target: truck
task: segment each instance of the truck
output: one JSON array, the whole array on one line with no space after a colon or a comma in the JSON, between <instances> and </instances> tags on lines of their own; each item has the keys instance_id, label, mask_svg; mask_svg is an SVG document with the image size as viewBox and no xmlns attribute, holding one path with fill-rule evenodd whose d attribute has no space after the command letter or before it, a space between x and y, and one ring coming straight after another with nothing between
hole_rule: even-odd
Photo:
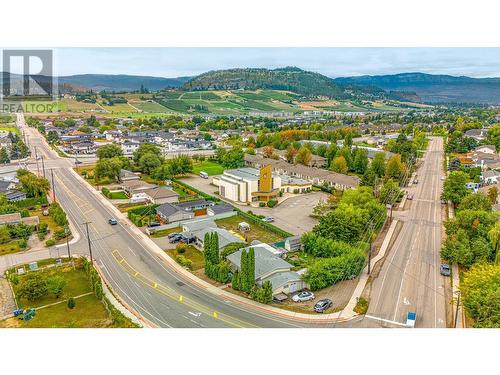
<instances>
[{"instance_id":1,"label":"truck","mask_svg":"<svg viewBox=\"0 0 500 375\"><path fill-rule=\"evenodd\" d=\"M412 328L416 327L415 326L416 318L416 313L414 312L409 311L407 314L406 326Z\"/></svg>"}]
</instances>

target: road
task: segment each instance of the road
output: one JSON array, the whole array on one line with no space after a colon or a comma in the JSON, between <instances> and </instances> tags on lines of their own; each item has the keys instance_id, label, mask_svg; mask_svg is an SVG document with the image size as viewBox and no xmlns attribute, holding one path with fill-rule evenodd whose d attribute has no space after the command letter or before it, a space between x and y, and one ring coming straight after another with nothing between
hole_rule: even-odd
<instances>
[{"instance_id":1,"label":"road","mask_svg":"<svg viewBox=\"0 0 500 375\"><path fill-rule=\"evenodd\" d=\"M209 292L189 281L179 274L168 264L156 256L126 220L121 220L117 226L111 226L106 222L114 214L99 198L99 192L88 188L71 170L72 160L60 158L47 144L38 131L25 125L23 117L19 114L17 126L30 136L30 147L37 147L37 151L54 169L57 201L63 206L70 220L81 235L81 239L71 247L71 252L81 254L89 254L86 236L85 222L91 222L88 226L93 256L116 294L137 312L156 326L181 328L186 327L236 327L240 328L263 327L289 327L307 326L307 323L300 324L279 316L275 316L232 300L226 300ZM36 171L36 165L27 163L31 169Z\"/></svg>"},{"instance_id":2,"label":"road","mask_svg":"<svg viewBox=\"0 0 500 375\"><path fill-rule=\"evenodd\" d=\"M443 139L439 137L432 137L422 165L418 172L418 183L414 191L414 197L409 210L400 216L403 225L399 234L384 262L379 275L373 282L370 297L370 303L367 315L374 318L364 320L362 326L371 327L381 326L381 319L405 323L407 311L413 311L417 313L416 327L437 328L446 328L446 304L445 291L447 280L439 274L440 260L442 217L442 206L440 200L440 195L442 190L443 164Z\"/></svg>"}]
</instances>

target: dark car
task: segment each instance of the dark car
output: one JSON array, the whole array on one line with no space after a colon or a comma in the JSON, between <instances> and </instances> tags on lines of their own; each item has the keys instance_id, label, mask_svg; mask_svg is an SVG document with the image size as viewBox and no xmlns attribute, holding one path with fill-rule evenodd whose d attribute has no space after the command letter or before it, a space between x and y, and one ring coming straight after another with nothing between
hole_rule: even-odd
<instances>
[{"instance_id":1,"label":"dark car","mask_svg":"<svg viewBox=\"0 0 500 375\"><path fill-rule=\"evenodd\" d=\"M174 233L174 234L168 236L169 242L170 243L176 243L180 242L183 236L182 235L178 233Z\"/></svg>"},{"instance_id":2,"label":"dark car","mask_svg":"<svg viewBox=\"0 0 500 375\"><path fill-rule=\"evenodd\" d=\"M195 240L196 240L194 236L187 236L181 235L180 240L182 243L189 244L195 242Z\"/></svg>"},{"instance_id":3,"label":"dark car","mask_svg":"<svg viewBox=\"0 0 500 375\"><path fill-rule=\"evenodd\" d=\"M160 226L160 223L156 222L151 222L149 225L149 227L156 227Z\"/></svg>"},{"instance_id":4,"label":"dark car","mask_svg":"<svg viewBox=\"0 0 500 375\"><path fill-rule=\"evenodd\" d=\"M116 219L112 218L111 217L108 221L109 224L112 225L117 225L118 223Z\"/></svg>"},{"instance_id":5,"label":"dark car","mask_svg":"<svg viewBox=\"0 0 500 375\"><path fill-rule=\"evenodd\" d=\"M451 274L451 270L449 265L447 264L442 264L440 267L440 274L443 276L450 276Z\"/></svg>"},{"instance_id":6,"label":"dark car","mask_svg":"<svg viewBox=\"0 0 500 375\"><path fill-rule=\"evenodd\" d=\"M329 308L332 307L333 303L330 299L323 299L319 301L314 305L314 311L319 313L323 313L325 311Z\"/></svg>"}]
</instances>

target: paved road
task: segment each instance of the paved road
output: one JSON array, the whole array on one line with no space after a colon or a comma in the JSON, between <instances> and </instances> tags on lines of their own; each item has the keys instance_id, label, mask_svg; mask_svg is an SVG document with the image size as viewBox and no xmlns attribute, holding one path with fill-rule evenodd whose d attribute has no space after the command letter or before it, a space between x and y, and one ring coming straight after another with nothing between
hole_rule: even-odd
<instances>
[{"instance_id":1,"label":"paved road","mask_svg":"<svg viewBox=\"0 0 500 375\"><path fill-rule=\"evenodd\" d=\"M82 235L80 240L72 246L73 253L88 254L88 250L85 235L86 229L83 223L88 222L93 255L115 292L129 305L145 318L160 327L296 327L301 325L284 318L268 314L209 293L202 288L193 284L175 272L170 266L155 255L125 220L114 227L106 222L114 214L98 197L99 193L90 189L82 183L69 167L72 162L60 158L49 147L37 131L24 125L24 120L19 116L19 127L30 135L31 145L37 147L38 153L55 166L54 173L56 185L56 199L63 206L71 221Z\"/></svg>"},{"instance_id":2,"label":"paved road","mask_svg":"<svg viewBox=\"0 0 500 375\"><path fill-rule=\"evenodd\" d=\"M404 222L402 229L385 261L378 276L373 282L370 298L370 303L368 315L383 319L405 323L407 311L415 311L417 315L416 327L439 328L446 328L446 306L445 295L446 279L439 275L441 241L442 209L440 201L440 196L442 189L443 139L439 137L433 137L430 141L429 148L423 163L418 172L419 184L415 187L414 196L410 209L399 218ZM363 326L380 326L381 322L374 319L364 319Z\"/></svg>"}]
</instances>

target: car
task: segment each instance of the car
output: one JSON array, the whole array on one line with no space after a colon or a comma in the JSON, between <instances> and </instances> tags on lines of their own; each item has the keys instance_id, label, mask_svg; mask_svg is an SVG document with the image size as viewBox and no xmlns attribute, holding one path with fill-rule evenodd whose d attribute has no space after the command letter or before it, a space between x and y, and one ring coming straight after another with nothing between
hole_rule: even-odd
<instances>
[{"instance_id":1,"label":"car","mask_svg":"<svg viewBox=\"0 0 500 375\"><path fill-rule=\"evenodd\" d=\"M160 223L156 222L151 222L149 225L149 227L156 227L160 226Z\"/></svg>"},{"instance_id":2,"label":"car","mask_svg":"<svg viewBox=\"0 0 500 375\"><path fill-rule=\"evenodd\" d=\"M266 217L262 219L264 222L270 223L274 222L274 218L272 217Z\"/></svg>"},{"instance_id":3,"label":"car","mask_svg":"<svg viewBox=\"0 0 500 375\"><path fill-rule=\"evenodd\" d=\"M303 291L293 296L292 299L295 302L304 302L312 300L314 300L315 296L312 292L307 291Z\"/></svg>"},{"instance_id":4,"label":"car","mask_svg":"<svg viewBox=\"0 0 500 375\"><path fill-rule=\"evenodd\" d=\"M451 274L451 270L449 265L447 264L441 264L440 269L440 274L443 276L450 276Z\"/></svg>"},{"instance_id":5,"label":"car","mask_svg":"<svg viewBox=\"0 0 500 375\"><path fill-rule=\"evenodd\" d=\"M413 182L415 185L418 184L418 180L416 178Z\"/></svg>"},{"instance_id":6,"label":"car","mask_svg":"<svg viewBox=\"0 0 500 375\"><path fill-rule=\"evenodd\" d=\"M82 161L78 160L75 160L75 164L77 165L82 164Z\"/></svg>"},{"instance_id":7,"label":"car","mask_svg":"<svg viewBox=\"0 0 500 375\"><path fill-rule=\"evenodd\" d=\"M118 221L116 219L112 218L111 217L108 221L109 224L112 225L117 225L118 223Z\"/></svg>"},{"instance_id":8,"label":"car","mask_svg":"<svg viewBox=\"0 0 500 375\"><path fill-rule=\"evenodd\" d=\"M176 243L180 242L183 237L181 234L177 233L168 236L169 243Z\"/></svg>"},{"instance_id":9,"label":"car","mask_svg":"<svg viewBox=\"0 0 500 375\"><path fill-rule=\"evenodd\" d=\"M407 197L408 200L413 200L413 195L411 194L410 193Z\"/></svg>"},{"instance_id":10,"label":"car","mask_svg":"<svg viewBox=\"0 0 500 375\"><path fill-rule=\"evenodd\" d=\"M314 311L319 313L323 313L333 305L333 302L329 299L323 299L319 301L314 305Z\"/></svg>"}]
</instances>

